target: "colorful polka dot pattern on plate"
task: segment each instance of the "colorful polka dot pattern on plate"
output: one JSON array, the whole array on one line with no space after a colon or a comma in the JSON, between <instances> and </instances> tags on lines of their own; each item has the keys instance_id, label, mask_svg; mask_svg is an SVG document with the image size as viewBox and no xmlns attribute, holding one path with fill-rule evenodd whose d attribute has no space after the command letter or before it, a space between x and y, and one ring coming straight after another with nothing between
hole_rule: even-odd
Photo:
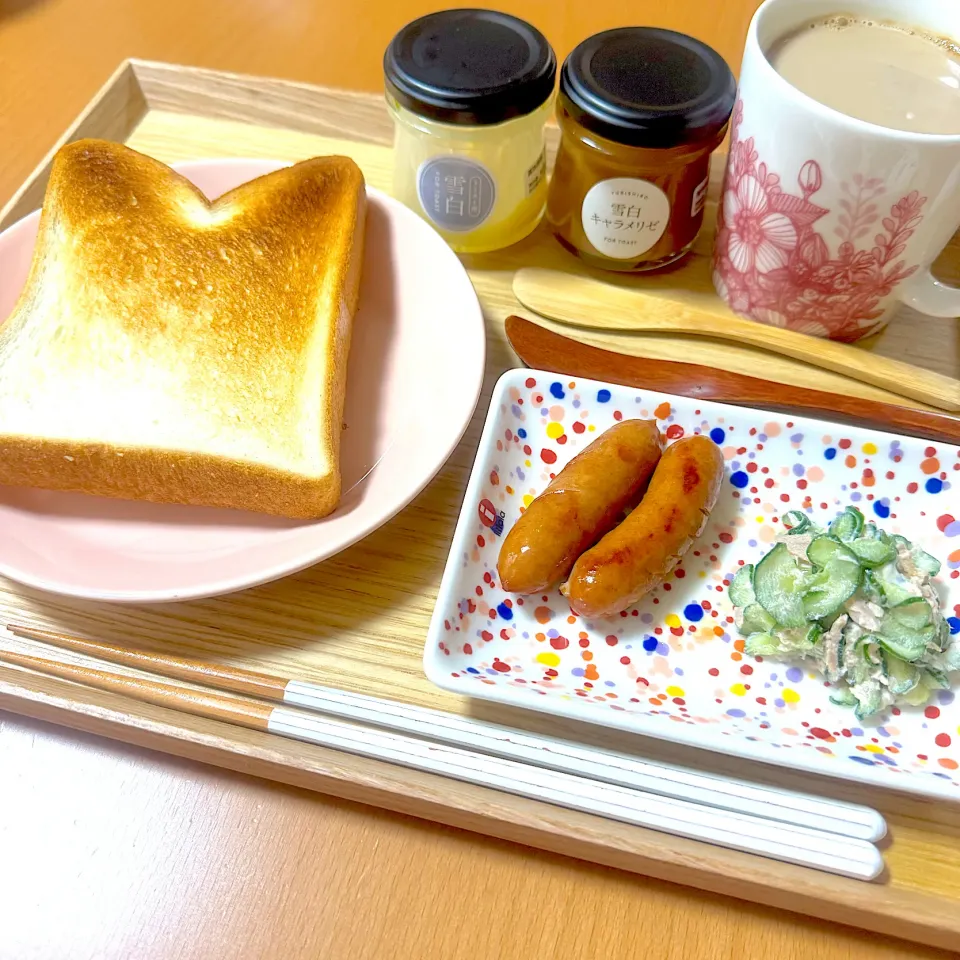
<instances>
[{"instance_id":1,"label":"colorful polka dot pattern on plate","mask_svg":"<svg viewBox=\"0 0 960 960\"><path fill-rule=\"evenodd\" d=\"M952 691L940 691L926 707L895 709L869 724L856 721L852 711L829 703L830 688L823 678L795 664L748 657L734 625L726 588L740 564L758 561L776 537L783 512L801 509L822 525L851 503L892 533L902 532L944 562L936 583L955 634L960 633L960 448L875 432L522 370L506 373L496 389L431 629L424 663L433 681L462 692L806 769L960 799L960 705ZM563 465L615 422L631 417L656 418L669 441L694 434L706 434L722 449L727 469L723 488L706 530L667 581L630 610L611 620L586 621L574 615L559 591L524 597L507 594L498 586L496 564L503 536Z\"/></svg>"}]
</instances>

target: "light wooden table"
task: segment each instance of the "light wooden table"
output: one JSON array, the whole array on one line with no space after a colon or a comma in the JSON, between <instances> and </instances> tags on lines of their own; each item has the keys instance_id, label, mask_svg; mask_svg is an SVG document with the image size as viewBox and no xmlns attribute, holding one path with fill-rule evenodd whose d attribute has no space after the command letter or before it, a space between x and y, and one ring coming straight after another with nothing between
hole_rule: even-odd
<instances>
[{"instance_id":1,"label":"light wooden table","mask_svg":"<svg viewBox=\"0 0 960 960\"><path fill-rule=\"evenodd\" d=\"M711 958L753 956L848 958L938 957L937 953L568 860L52 728L0 714L0 960L46 958L306 958L576 958ZM114 68L125 56L138 56L366 89L380 86L380 52L397 26L443 4L416 0L360 0L339 4L321 0L0 0L0 197L7 197ZM754 0L729 0L716 6L693 0L636 0L631 18L688 31L710 41L735 65ZM622 0L500 0L497 6L525 16L545 30L561 56L587 33L623 23Z\"/></svg>"}]
</instances>

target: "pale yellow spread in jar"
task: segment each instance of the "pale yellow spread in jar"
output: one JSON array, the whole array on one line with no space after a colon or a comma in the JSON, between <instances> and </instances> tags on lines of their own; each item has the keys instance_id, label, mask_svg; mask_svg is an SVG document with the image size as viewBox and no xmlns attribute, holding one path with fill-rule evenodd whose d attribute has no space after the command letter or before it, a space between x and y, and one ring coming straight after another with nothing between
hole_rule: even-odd
<instances>
[{"instance_id":1,"label":"pale yellow spread in jar","mask_svg":"<svg viewBox=\"0 0 960 960\"><path fill-rule=\"evenodd\" d=\"M394 195L431 224L458 253L481 253L502 248L522 240L537 226L545 210L547 189L544 128L551 111L556 74L556 57L545 37L531 25L509 14L479 9L453 9L423 16L402 28L389 44L384 57L386 100L395 121Z\"/></svg>"},{"instance_id":2,"label":"pale yellow spread in jar","mask_svg":"<svg viewBox=\"0 0 960 960\"><path fill-rule=\"evenodd\" d=\"M413 114L388 97L388 103L396 121L393 196L426 218L457 252L483 252L503 248L525 238L538 224L545 210L547 188L544 126L551 112L551 101L529 114L489 126L460 126L438 122Z\"/></svg>"}]
</instances>

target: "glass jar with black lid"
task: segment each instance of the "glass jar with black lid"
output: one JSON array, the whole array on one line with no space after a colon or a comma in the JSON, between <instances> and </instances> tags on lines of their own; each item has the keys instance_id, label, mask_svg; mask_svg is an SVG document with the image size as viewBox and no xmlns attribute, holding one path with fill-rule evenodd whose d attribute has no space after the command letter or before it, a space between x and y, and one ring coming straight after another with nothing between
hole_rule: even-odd
<instances>
[{"instance_id":1,"label":"glass jar with black lid","mask_svg":"<svg viewBox=\"0 0 960 960\"><path fill-rule=\"evenodd\" d=\"M545 37L529 23L507 14L473 8L447 10L421 17L399 30L384 54L386 98L395 122L394 167L394 195L429 221L457 252L484 252L508 246L529 234L541 220L546 202L544 127L551 111L557 59Z\"/></svg>"},{"instance_id":2,"label":"glass jar with black lid","mask_svg":"<svg viewBox=\"0 0 960 960\"><path fill-rule=\"evenodd\" d=\"M547 220L562 244L596 267L622 271L654 270L676 260L691 248L701 227L709 176L710 155L723 139L736 96L736 82L726 62L710 46L684 34L656 28L628 27L600 33L580 43L563 63L556 113L562 136L548 197Z\"/></svg>"}]
</instances>

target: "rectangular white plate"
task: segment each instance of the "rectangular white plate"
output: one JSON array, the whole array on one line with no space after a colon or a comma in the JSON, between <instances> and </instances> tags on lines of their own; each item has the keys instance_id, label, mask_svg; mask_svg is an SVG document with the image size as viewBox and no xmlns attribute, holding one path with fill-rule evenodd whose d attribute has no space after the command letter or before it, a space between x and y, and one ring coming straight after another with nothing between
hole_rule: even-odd
<instances>
[{"instance_id":1,"label":"rectangular white plate","mask_svg":"<svg viewBox=\"0 0 960 960\"><path fill-rule=\"evenodd\" d=\"M666 395L524 369L506 372L496 386L429 631L424 660L427 675L436 685L462 693L795 768L960 801L960 703L951 691L939 691L927 706L883 713L870 724L857 722L851 710L830 704L828 687L820 676L789 663L753 659L742 652L725 586L741 563L759 561L776 534L781 513L800 508L822 525L851 503L889 532L907 535L944 563L936 582L954 633L960 630L960 448L854 427ZM704 432L721 445L726 463L725 483L705 532L669 579L628 613L607 621L588 622L574 616L558 590L543 596L519 597L505 593L497 583L496 564L503 535L564 464L618 419L655 416L669 439Z\"/></svg>"}]
</instances>

